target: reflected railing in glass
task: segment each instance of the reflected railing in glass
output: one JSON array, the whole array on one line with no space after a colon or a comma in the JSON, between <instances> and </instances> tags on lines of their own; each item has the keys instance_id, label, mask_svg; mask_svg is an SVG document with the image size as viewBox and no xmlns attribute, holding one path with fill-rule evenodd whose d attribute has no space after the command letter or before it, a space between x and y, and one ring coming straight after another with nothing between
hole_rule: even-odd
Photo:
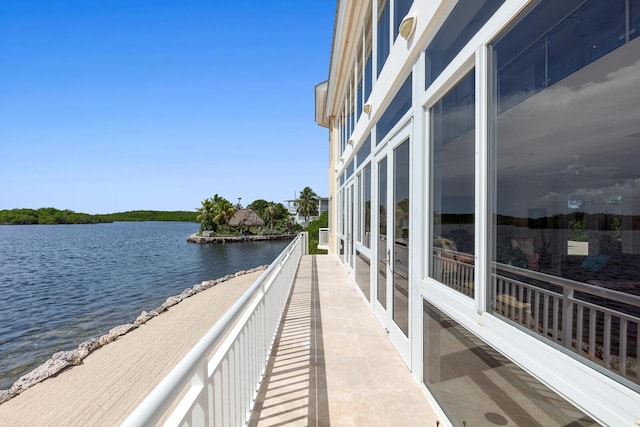
<instances>
[{"instance_id":1,"label":"reflected railing in glass","mask_svg":"<svg viewBox=\"0 0 640 427\"><path fill-rule=\"evenodd\" d=\"M494 263L492 310L547 341L563 347L608 375L613 376L635 389L640 390L640 370L637 365L640 352L640 296L508 265Z\"/></svg>"},{"instance_id":2,"label":"reflected railing in glass","mask_svg":"<svg viewBox=\"0 0 640 427\"><path fill-rule=\"evenodd\" d=\"M449 287L471 298L474 298L475 276L474 259L473 255L468 254L448 249L433 247L431 277Z\"/></svg>"}]
</instances>

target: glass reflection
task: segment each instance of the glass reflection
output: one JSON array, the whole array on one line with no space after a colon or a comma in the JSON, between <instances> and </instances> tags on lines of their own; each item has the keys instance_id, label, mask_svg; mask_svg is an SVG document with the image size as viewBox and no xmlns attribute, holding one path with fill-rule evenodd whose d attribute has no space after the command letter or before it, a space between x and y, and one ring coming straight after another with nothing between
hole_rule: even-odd
<instances>
[{"instance_id":1,"label":"glass reflection","mask_svg":"<svg viewBox=\"0 0 640 427\"><path fill-rule=\"evenodd\" d=\"M363 215L362 221L364 229L364 238L362 243L365 247L370 248L371 224L371 165L370 163L365 166L363 170L363 202L364 206Z\"/></svg>"},{"instance_id":2,"label":"glass reflection","mask_svg":"<svg viewBox=\"0 0 640 427\"><path fill-rule=\"evenodd\" d=\"M484 426L501 425L528 426L593 426L600 425L580 411L467 330L433 305L424 300L423 305L423 381L446 414L453 426Z\"/></svg>"},{"instance_id":3,"label":"glass reflection","mask_svg":"<svg viewBox=\"0 0 640 427\"><path fill-rule=\"evenodd\" d=\"M475 123L475 72L471 72L432 108L432 160L431 164L432 178L432 199L431 226L433 234L433 249L431 255L430 277L470 297L474 295L475 198L475 139L474 135Z\"/></svg>"},{"instance_id":4,"label":"glass reflection","mask_svg":"<svg viewBox=\"0 0 640 427\"><path fill-rule=\"evenodd\" d=\"M370 300L370 261L368 257L363 254L359 251L356 251L356 281L361 290L368 301Z\"/></svg>"},{"instance_id":5,"label":"glass reflection","mask_svg":"<svg viewBox=\"0 0 640 427\"><path fill-rule=\"evenodd\" d=\"M378 3L378 12L379 16L377 26L377 76L379 75L385 63L390 51L390 28L391 2L386 0L380 0Z\"/></svg>"},{"instance_id":6,"label":"glass reflection","mask_svg":"<svg viewBox=\"0 0 640 427\"><path fill-rule=\"evenodd\" d=\"M386 310L386 274L388 258L387 255L387 191L387 160L385 157L378 165L378 201L379 205L378 212L379 237L378 239L377 294L377 300Z\"/></svg>"},{"instance_id":7,"label":"glass reflection","mask_svg":"<svg viewBox=\"0 0 640 427\"><path fill-rule=\"evenodd\" d=\"M459 0L425 51L425 90L429 87L473 36L475 35L502 4L506 0Z\"/></svg>"},{"instance_id":8,"label":"glass reflection","mask_svg":"<svg viewBox=\"0 0 640 427\"><path fill-rule=\"evenodd\" d=\"M640 86L640 41L625 33L625 23L631 20L623 0L602 1L542 2L492 46L495 60L494 146L495 152L493 258L494 262L492 309L510 321L521 324L542 339L547 339L568 349L583 361L639 391L640 373L637 365L640 316L640 187L640 98L637 91Z\"/></svg>"},{"instance_id":9,"label":"glass reflection","mask_svg":"<svg viewBox=\"0 0 640 427\"><path fill-rule=\"evenodd\" d=\"M393 282L393 311L392 316L394 321L407 337L408 335L408 327L409 269L409 217L410 213L409 182L410 177L409 148L409 139L394 150L394 225Z\"/></svg>"},{"instance_id":10,"label":"glass reflection","mask_svg":"<svg viewBox=\"0 0 640 427\"><path fill-rule=\"evenodd\" d=\"M412 103L412 74L409 74L400 88L376 124L376 146L380 143L393 127L397 125L402 117L410 110Z\"/></svg>"},{"instance_id":11,"label":"glass reflection","mask_svg":"<svg viewBox=\"0 0 640 427\"><path fill-rule=\"evenodd\" d=\"M414 0L394 0L394 22L393 26L394 30L394 41L396 40L399 33L399 28L400 24L404 18L408 13Z\"/></svg>"}]
</instances>

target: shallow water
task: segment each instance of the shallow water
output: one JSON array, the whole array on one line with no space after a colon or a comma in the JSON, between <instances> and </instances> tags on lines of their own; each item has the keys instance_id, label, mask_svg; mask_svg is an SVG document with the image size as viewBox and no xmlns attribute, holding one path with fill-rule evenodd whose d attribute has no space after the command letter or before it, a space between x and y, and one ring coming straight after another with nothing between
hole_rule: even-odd
<instances>
[{"instance_id":1,"label":"shallow water","mask_svg":"<svg viewBox=\"0 0 640 427\"><path fill-rule=\"evenodd\" d=\"M168 296L176 295L200 282L272 262L288 243L288 240L206 245L186 243L186 237L198 230L198 224L177 222L148 222L136 223L122 222L109 224L83 225L54 225L0 226L0 389L9 388L16 379L48 359L54 352L74 349L83 341L107 333L112 327L134 321L141 311L154 309L163 303Z\"/></svg>"}]
</instances>

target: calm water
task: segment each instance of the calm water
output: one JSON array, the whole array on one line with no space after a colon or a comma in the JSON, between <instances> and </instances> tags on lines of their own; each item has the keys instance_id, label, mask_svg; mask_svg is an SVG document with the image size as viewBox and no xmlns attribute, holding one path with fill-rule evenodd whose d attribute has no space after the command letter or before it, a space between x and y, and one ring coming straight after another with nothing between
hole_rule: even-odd
<instances>
[{"instance_id":1,"label":"calm water","mask_svg":"<svg viewBox=\"0 0 640 427\"><path fill-rule=\"evenodd\" d=\"M271 262L288 245L288 240L216 245L200 245L187 243L185 238L198 230L198 223L158 222L123 223L79 225L0 226L0 389L9 388L16 379L48 359L54 352L73 349L88 338L98 337L118 325L133 322L143 310L149 311L161 305L165 299L201 282Z\"/></svg>"}]
</instances>

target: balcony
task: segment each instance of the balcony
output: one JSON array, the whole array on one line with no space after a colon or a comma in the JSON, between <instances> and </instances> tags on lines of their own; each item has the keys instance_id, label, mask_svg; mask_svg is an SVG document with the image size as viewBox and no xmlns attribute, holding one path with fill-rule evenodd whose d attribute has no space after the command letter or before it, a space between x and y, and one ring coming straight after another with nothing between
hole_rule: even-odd
<instances>
[{"instance_id":1,"label":"balcony","mask_svg":"<svg viewBox=\"0 0 640 427\"><path fill-rule=\"evenodd\" d=\"M342 268L337 268L339 261L335 256L302 256L297 276L268 366L264 382L259 392L249 426L295 425L436 425L437 416L416 382L389 341L383 329L376 326L377 322L357 288Z\"/></svg>"},{"instance_id":2,"label":"balcony","mask_svg":"<svg viewBox=\"0 0 640 427\"><path fill-rule=\"evenodd\" d=\"M262 426L279 425L435 425L438 418L421 389L380 327L371 327L378 322L336 257L303 255L306 237L301 234L229 311L125 421L123 425L132 426L161 424L170 425ZM232 325L229 331L218 328L222 324Z\"/></svg>"}]
</instances>

